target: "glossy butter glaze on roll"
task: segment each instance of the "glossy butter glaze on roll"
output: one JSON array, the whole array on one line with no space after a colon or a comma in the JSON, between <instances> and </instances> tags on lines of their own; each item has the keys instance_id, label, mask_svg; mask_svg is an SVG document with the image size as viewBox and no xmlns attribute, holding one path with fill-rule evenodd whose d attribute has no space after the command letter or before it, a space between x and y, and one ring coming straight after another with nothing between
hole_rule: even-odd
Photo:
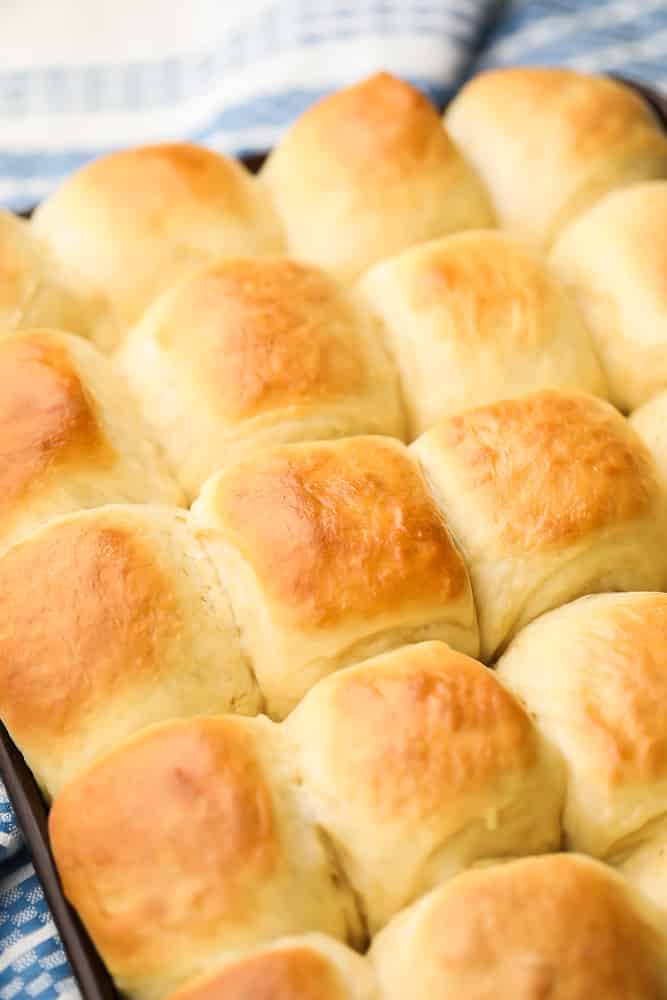
<instances>
[{"instance_id":1,"label":"glossy butter glaze on roll","mask_svg":"<svg viewBox=\"0 0 667 1000\"><path fill-rule=\"evenodd\" d=\"M78 910L94 942L120 989L141 1000L159 1000L189 979L207 971L231 953L264 945L282 936L319 931L360 946L363 929L352 898L307 812L300 808L297 772L279 728L263 717L254 719L226 716L179 720L150 727L108 754L63 789L54 802L49 819L50 837L65 893Z\"/></svg>"},{"instance_id":2,"label":"glossy butter glaze on roll","mask_svg":"<svg viewBox=\"0 0 667 1000\"><path fill-rule=\"evenodd\" d=\"M283 724L295 744L310 810L330 838L363 909L371 934L380 929L396 912L434 886L481 859L556 850L560 844L560 815L563 797L563 770L556 756L547 746L523 709L485 666L437 641L406 646L331 675L315 685Z\"/></svg>"},{"instance_id":3,"label":"glossy butter glaze on roll","mask_svg":"<svg viewBox=\"0 0 667 1000\"><path fill-rule=\"evenodd\" d=\"M0 550L51 517L79 509L115 502L153 502L179 504L183 494L167 471L125 383L113 370L108 360L82 339L57 332L41 330L15 334L0 341Z\"/></svg>"},{"instance_id":4,"label":"glossy butter glaze on roll","mask_svg":"<svg viewBox=\"0 0 667 1000\"><path fill-rule=\"evenodd\" d=\"M632 89L611 79L561 68L513 67L482 72L465 85L450 105L445 116L446 127L489 189L500 224L544 248L549 247L564 227L609 191L648 179L667 177L667 137L651 107Z\"/></svg>"},{"instance_id":5,"label":"glossy butter glaze on roll","mask_svg":"<svg viewBox=\"0 0 667 1000\"><path fill-rule=\"evenodd\" d=\"M359 433L382 433L404 437L405 429L396 371L387 356L377 324L354 297L319 269L285 258L229 258L201 269L183 280L154 304L128 338L119 360L186 491L194 497L208 476L259 447L284 442L341 437Z\"/></svg>"},{"instance_id":6,"label":"glossy butter glaze on roll","mask_svg":"<svg viewBox=\"0 0 667 1000\"><path fill-rule=\"evenodd\" d=\"M370 951L383 1000L544 1000L590 1000L594 997L615 1000L665 1000L667 996L667 924L664 917L612 870L580 855L559 854L518 860L477 871L464 873L402 912L378 935Z\"/></svg>"},{"instance_id":7,"label":"glossy butter glaze on roll","mask_svg":"<svg viewBox=\"0 0 667 1000\"><path fill-rule=\"evenodd\" d=\"M582 311L609 381L611 401L621 409L631 411L667 387L667 181L648 181L608 194L565 230L553 249L550 263L571 291Z\"/></svg>"},{"instance_id":8,"label":"glossy butter glaze on roll","mask_svg":"<svg viewBox=\"0 0 667 1000\"><path fill-rule=\"evenodd\" d=\"M266 698L269 713L279 718L288 713L316 680L337 669L408 642L437 637L466 652L476 655L478 643L476 618L467 570L418 468L403 444L391 438L361 436L332 442L288 445L263 451L210 478L192 509L193 524L213 559L230 594L243 645Z\"/></svg>"},{"instance_id":9,"label":"glossy butter glaze on roll","mask_svg":"<svg viewBox=\"0 0 667 1000\"><path fill-rule=\"evenodd\" d=\"M190 983L170 996L168 1000L380 1000L372 970L367 960L333 939L321 934L309 934L304 936L279 940L269 947L229 959L219 970Z\"/></svg>"},{"instance_id":10,"label":"glossy butter glaze on roll","mask_svg":"<svg viewBox=\"0 0 667 1000\"><path fill-rule=\"evenodd\" d=\"M186 512L165 506L115 505L54 519L0 557L0 715L48 797L93 759L145 725L169 718L215 711L255 714L262 703L250 670L242 655L228 602L209 559L186 525Z\"/></svg>"},{"instance_id":11,"label":"glossy butter glaze on roll","mask_svg":"<svg viewBox=\"0 0 667 1000\"><path fill-rule=\"evenodd\" d=\"M574 389L606 396L606 384L589 335L575 302L542 261L519 240L495 230L475 230L448 236L407 250L375 266L363 278L359 287L368 304L383 321L402 380L413 437L454 412L544 388Z\"/></svg>"},{"instance_id":12,"label":"glossy butter glaze on roll","mask_svg":"<svg viewBox=\"0 0 667 1000\"><path fill-rule=\"evenodd\" d=\"M279 253L284 249L282 231L267 196L240 163L200 147L185 143L169 143L120 151L91 162L69 177L36 211L32 225L58 258L73 288L93 299L97 315L91 335L102 349L109 350L121 343L129 325L135 323L151 302L175 280L194 267L223 255Z\"/></svg>"},{"instance_id":13,"label":"glossy butter glaze on roll","mask_svg":"<svg viewBox=\"0 0 667 1000\"><path fill-rule=\"evenodd\" d=\"M465 411L440 422L411 445L470 571L480 625L482 658L491 660L519 628L543 612L587 593L614 590L658 590L665 573L665 550L663 544L664 492L651 454L626 420L609 404L592 396L551 390Z\"/></svg>"},{"instance_id":14,"label":"glossy butter glaze on roll","mask_svg":"<svg viewBox=\"0 0 667 1000\"><path fill-rule=\"evenodd\" d=\"M314 262L342 278L350 280L377 261L411 245L461 229L493 225L493 214L484 188L442 126L436 109L417 89L387 73L381 73L324 98L301 115L271 153L259 176L271 193L285 226L290 253Z\"/></svg>"}]
</instances>

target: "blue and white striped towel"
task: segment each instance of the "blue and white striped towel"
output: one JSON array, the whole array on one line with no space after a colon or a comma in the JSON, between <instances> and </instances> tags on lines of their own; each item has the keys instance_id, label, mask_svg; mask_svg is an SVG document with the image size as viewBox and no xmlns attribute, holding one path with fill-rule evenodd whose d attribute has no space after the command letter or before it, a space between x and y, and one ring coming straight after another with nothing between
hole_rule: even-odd
<instances>
[{"instance_id":1,"label":"blue and white striped towel","mask_svg":"<svg viewBox=\"0 0 667 1000\"><path fill-rule=\"evenodd\" d=\"M415 82L440 102L464 79L480 67L521 63L553 63L638 77L667 91L667 0L409 0L244 0L239 4L208 0L84 0L0 0L0 204L22 210L44 197L63 176L93 156L122 145L186 137L229 153L266 149L297 114L319 96L381 67ZM79 995L4 791L0 783L0 1000L74 1000Z\"/></svg>"},{"instance_id":2,"label":"blue and white striped towel","mask_svg":"<svg viewBox=\"0 0 667 1000\"><path fill-rule=\"evenodd\" d=\"M255 0L225 4L215 0L192 0L187 4L162 0L87 0L58 0L0 0L2 68L0 72L0 203L21 209L44 197L58 179L93 156L122 145L185 137L231 153L267 148L287 123L322 94L376 69L388 66L442 99L461 76L493 4L483 0Z\"/></svg>"}]
</instances>

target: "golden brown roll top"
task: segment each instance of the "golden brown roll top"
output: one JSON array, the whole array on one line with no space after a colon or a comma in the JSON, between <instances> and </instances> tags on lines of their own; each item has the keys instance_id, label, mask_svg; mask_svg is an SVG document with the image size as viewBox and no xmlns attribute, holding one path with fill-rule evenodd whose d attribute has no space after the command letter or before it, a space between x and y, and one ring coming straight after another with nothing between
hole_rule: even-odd
<instances>
[{"instance_id":1,"label":"golden brown roll top","mask_svg":"<svg viewBox=\"0 0 667 1000\"><path fill-rule=\"evenodd\" d=\"M558 849L563 787L561 766L547 750L526 713L486 667L437 641L408 646L336 673L314 686L283 725L294 743L311 812L329 836L361 904L372 934L400 909L431 888L479 859Z\"/></svg>"},{"instance_id":2,"label":"golden brown roll top","mask_svg":"<svg viewBox=\"0 0 667 1000\"><path fill-rule=\"evenodd\" d=\"M483 659L492 658L519 628L543 612L587 593L614 590L658 590L665 575L665 556L662 541L663 495L652 456L626 420L610 404L585 394L545 391L459 413L443 421L417 439L410 449L418 459L469 569L479 618Z\"/></svg>"},{"instance_id":3,"label":"golden brown roll top","mask_svg":"<svg viewBox=\"0 0 667 1000\"><path fill-rule=\"evenodd\" d=\"M192 509L194 525L212 557L229 592L242 643L249 656L272 715L282 718L317 680L336 669L408 642L437 637L464 651L476 654L478 642L476 618L467 572L418 467L402 444L390 438L363 436L332 442L288 445L265 450L210 478Z\"/></svg>"},{"instance_id":4,"label":"golden brown roll top","mask_svg":"<svg viewBox=\"0 0 667 1000\"><path fill-rule=\"evenodd\" d=\"M567 766L567 788L563 822L566 835L572 848L611 860L652 836L650 824L667 816L667 595L662 593L627 593L589 596L546 614L519 633L497 665L499 679L517 696L553 746L558 749Z\"/></svg>"},{"instance_id":5,"label":"golden brown roll top","mask_svg":"<svg viewBox=\"0 0 667 1000\"><path fill-rule=\"evenodd\" d=\"M112 502L143 502L180 503L181 492L166 470L123 380L114 374L108 361L82 339L53 331L29 331L0 340L0 548L54 515Z\"/></svg>"},{"instance_id":6,"label":"golden brown roll top","mask_svg":"<svg viewBox=\"0 0 667 1000\"><path fill-rule=\"evenodd\" d=\"M377 265L363 277L359 287L370 306L384 321L402 378L413 437L454 412L544 388L576 389L606 396L606 385L578 309L559 282L527 247L509 235L491 230L475 230L445 237L408 250Z\"/></svg>"},{"instance_id":7,"label":"golden brown roll top","mask_svg":"<svg viewBox=\"0 0 667 1000\"><path fill-rule=\"evenodd\" d=\"M619 82L562 68L517 67L492 70L478 75L466 84L448 108L444 122L456 143L478 172L490 192L500 224L542 247L549 247L565 226L609 191L646 179L667 177L667 140L653 111L638 94Z\"/></svg>"},{"instance_id":8,"label":"golden brown roll top","mask_svg":"<svg viewBox=\"0 0 667 1000\"><path fill-rule=\"evenodd\" d=\"M233 258L207 266L181 281L152 307L129 337L119 359L187 492L194 497L207 476L259 446L291 441L324 439L362 433L383 433L403 437L405 430L396 371L385 352L376 324L352 296L320 270L285 258Z\"/></svg>"},{"instance_id":9,"label":"golden brown roll top","mask_svg":"<svg viewBox=\"0 0 667 1000\"><path fill-rule=\"evenodd\" d=\"M609 381L611 401L624 410L632 410L660 391L667 388L667 282L665 268L667 256L667 181L652 181L615 191L602 199L564 231L551 254L552 266L570 288L582 310Z\"/></svg>"},{"instance_id":10,"label":"golden brown roll top","mask_svg":"<svg viewBox=\"0 0 667 1000\"><path fill-rule=\"evenodd\" d=\"M382 1000L489 1000L506 997L515 1000L590 1000L593 996L611 1000L663 1000L667 995L667 926L662 915L606 866L578 855L559 854L519 860L460 875L401 913L377 936L369 953L379 979Z\"/></svg>"},{"instance_id":11,"label":"golden brown roll top","mask_svg":"<svg viewBox=\"0 0 667 1000\"><path fill-rule=\"evenodd\" d=\"M316 831L297 804L295 772L283 744L280 730L263 717L252 719L228 716L175 721L148 728L109 754L64 789L54 802L49 821L51 842L66 895L77 908L95 944L119 986L133 997L158 1000L193 976L209 971L228 953L256 947L281 936L318 930L360 944L360 926L354 905Z\"/></svg>"},{"instance_id":12,"label":"golden brown roll top","mask_svg":"<svg viewBox=\"0 0 667 1000\"><path fill-rule=\"evenodd\" d=\"M259 177L271 193L286 228L289 250L349 280L380 259L420 242L457 230L494 224L487 193L444 129L435 108L417 89L387 73L380 73L319 101L298 118L270 156Z\"/></svg>"},{"instance_id":13,"label":"golden brown roll top","mask_svg":"<svg viewBox=\"0 0 667 1000\"><path fill-rule=\"evenodd\" d=\"M15 330L43 327L59 328L82 334L86 332L88 319L84 303L77 299L65 286L64 280L59 274L58 262L26 222L8 211L0 209L0 337Z\"/></svg>"},{"instance_id":14,"label":"golden brown roll top","mask_svg":"<svg viewBox=\"0 0 667 1000\"><path fill-rule=\"evenodd\" d=\"M333 939L321 934L309 934L303 936L279 940L272 946L231 959L216 972L190 983L169 998L169 1000L380 1000L371 968L367 960Z\"/></svg>"},{"instance_id":15,"label":"golden brown roll top","mask_svg":"<svg viewBox=\"0 0 667 1000\"><path fill-rule=\"evenodd\" d=\"M33 224L37 233L47 242L67 273L72 286L94 299L98 317L91 334L102 348L111 349L121 342L129 325L137 321L149 304L181 275L196 266L223 255L278 253L283 249L283 234L268 197L240 163L195 145L175 143L135 148L102 157L71 175L36 211Z\"/></svg>"},{"instance_id":16,"label":"golden brown roll top","mask_svg":"<svg viewBox=\"0 0 667 1000\"><path fill-rule=\"evenodd\" d=\"M40 784L50 796L95 757L145 725L168 718L213 711L255 714L261 703L252 674L242 656L228 603L208 558L187 527L185 511L158 506L111 506L54 520L0 557L0 714Z\"/></svg>"}]
</instances>

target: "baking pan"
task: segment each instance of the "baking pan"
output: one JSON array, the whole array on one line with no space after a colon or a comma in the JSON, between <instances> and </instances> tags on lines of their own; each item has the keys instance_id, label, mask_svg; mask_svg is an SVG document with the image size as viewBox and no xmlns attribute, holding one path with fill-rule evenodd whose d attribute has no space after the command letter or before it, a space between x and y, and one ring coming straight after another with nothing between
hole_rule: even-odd
<instances>
[{"instance_id":1,"label":"baking pan","mask_svg":"<svg viewBox=\"0 0 667 1000\"><path fill-rule=\"evenodd\" d=\"M29 768L0 721L0 771L32 857L40 881L84 1000L120 1000L118 992L79 919L64 897L59 878L50 850L47 831L47 807ZM667 97L636 81L621 77L616 78L637 90L647 101L667 131ZM252 172L258 172L267 154L257 153L240 157Z\"/></svg>"}]
</instances>

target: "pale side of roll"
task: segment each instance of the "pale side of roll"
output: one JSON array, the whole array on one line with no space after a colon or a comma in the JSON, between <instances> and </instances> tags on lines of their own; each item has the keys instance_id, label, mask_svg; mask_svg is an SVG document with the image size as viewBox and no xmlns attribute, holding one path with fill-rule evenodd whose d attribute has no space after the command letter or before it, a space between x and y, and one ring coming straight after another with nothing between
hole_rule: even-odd
<instances>
[{"instance_id":1,"label":"pale side of roll","mask_svg":"<svg viewBox=\"0 0 667 1000\"><path fill-rule=\"evenodd\" d=\"M667 138L653 110L636 91L612 79L563 68L513 67L492 70L478 74L464 86L446 110L445 125L465 156L470 160L489 190L500 225L528 239L538 247L548 248L563 229L609 191L649 179L667 177Z\"/></svg>"}]
</instances>

